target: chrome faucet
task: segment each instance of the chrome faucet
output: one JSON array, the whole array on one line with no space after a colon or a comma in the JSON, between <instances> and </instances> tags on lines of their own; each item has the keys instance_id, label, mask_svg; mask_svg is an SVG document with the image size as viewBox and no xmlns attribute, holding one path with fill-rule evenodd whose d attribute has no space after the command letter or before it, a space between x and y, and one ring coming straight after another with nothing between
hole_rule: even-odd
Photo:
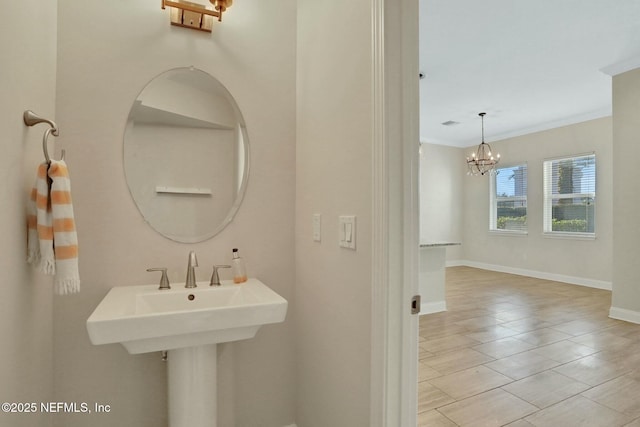
<instances>
[{"instance_id":1,"label":"chrome faucet","mask_svg":"<svg viewBox=\"0 0 640 427\"><path fill-rule=\"evenodd\" d=\"M188 261L187 274L186 279L185 288L193 288L197 287L196 283L195 272L195 267L198 266L198 263L196 255L194 251L189 251Z\"/></svg>"}]
</instances>

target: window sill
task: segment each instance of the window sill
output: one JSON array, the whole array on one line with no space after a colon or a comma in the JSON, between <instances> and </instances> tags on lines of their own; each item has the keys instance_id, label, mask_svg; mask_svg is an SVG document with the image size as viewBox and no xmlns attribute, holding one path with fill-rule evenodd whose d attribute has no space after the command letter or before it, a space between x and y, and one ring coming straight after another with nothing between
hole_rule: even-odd
<instances>
[{"instance_id":1,"label":"window sill","mask_svg":"<svg viewBox=\"0 0 640 427\"><path fill-rule=\"evenodd\" d=\"M520 237L524 237L528 236L528 231L510 230L494 229L496 230L489 230L489 234L492 235L509 236Z\"/></svg>"},{"instance_id":2,"label":"window sill","mask_svg":"<svg viewBox=\"0 0 640 427\"><path fill-rule=\"evenodd\" d=\"M595 240L596 238L595 233L590 233L568 232L543 232L543 237L547 238L551 238L575 240Z\"/></svg>"}]
</instances>

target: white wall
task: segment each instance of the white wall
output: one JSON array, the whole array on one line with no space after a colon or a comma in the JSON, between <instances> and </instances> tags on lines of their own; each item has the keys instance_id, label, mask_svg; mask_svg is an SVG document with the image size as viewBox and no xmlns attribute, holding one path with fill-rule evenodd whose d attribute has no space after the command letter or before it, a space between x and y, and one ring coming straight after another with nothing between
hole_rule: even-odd
<instances>
[{"instance_id":1,"label":"white wall","mask_svg":"<svg viewBox=\"0 0 640 427\"><path fill-rule=\"evenodd\" d=\"M34 182L37 165L44 160L41 147L46 123L30 129L23 124L22 115L24 110L30 109L55 121L56 32L56 1L24 0L3 5L4 22L0 26L0 55L3 59L0 68L0 122L2 131L0 165L0 197L2 208L0 212L0 231L3 243L0 253L1 288L0 315L0 402L46 402L52 400L52 279L32 271L26 262L26 204L30 190ZM40 411L36 414L14 414L0 413L0 426L50 426L50 417ZM49 149L52 153L55 137L51 137Z\"/></svg>"},{"instance_id":2,"label":"white wall","mask_svg":"<svg viewBox=\"0 0 640 427\"><path fill-rule=\"evenodd\" d=\"M491 143L494 152L499 152L502 157L501 165L508 166L528 162L528 198L527 202L528 232L526 236L499 235L489 233L489 177L465 176L463 253L466 261L479 264L502 266L534 274L540 272L559 279L599 287L610 288L612 279L612 191L612 119L609 117ZM542 190L542 167L544 159L556 157L581 154L595 151L597 165L596 240L563 239L543 237L542 230L543 195ZM461 155L460 162L465 158Z\"/></svg>"},{"instance_id":3,"label":"white wall","mask_svg":"<svg viewBox=\"0 0 640 427\"><path fill-rule=\"evenodd\" d=\"M638 269L638 244L640 237L639 217L640 195L637 188L640 177L637 161L640 151L638 140L640 125L638 119L640 112L640 68L614 76L613 81L613 155L615 168L613 174L615 192L613 205L615 222L613 228L614 241L613 254L613 288L611 316L640 324L640 273Z\"/></svg>"},{"instance_id":4,"label":"white wall","mask_svg":"<svg viewBox=\"0 0 640 427\"><path fill-rule=\"evenodd\" d=\"M296 194L296 288L297 410L296 421L301 427L354 426L370 426L371 308L372 153L371 36L371 2L367 0L353 0L341 3L338 11L324 2L300 0L298 4ZM357 215L356 251L340 248L338 244L338 215ZM312 217L314 213L322 214L322 242L314 242L312 238Z\"/></svg>"},{"instance_id":5,"label":"white wall","mask_svg":"<svg viewBox=\"0 0 640 427\"><path fill-rule=\"evenodd\" d=\"M195 270L199 281L208 279L213 264L230 261L232 247L238 247L246 259L249 275L258 277L292 303L286 323L262 327L255 339L219 346L219 426L253 426L280 427L294 422L295 382L293 336L294 239L295 155L295 21L296 1L280 0L276 8L272 2L245 0L235 3L211 34L170 26L168 12L160 9L160 2L83 2L59 0L57 108L61 130L60 145L67 150L79 239L82 293L56 300L54 307L55 325L55 396L57 400L95 402L112 405L112 412L106 415L61 414L55 417L55 427L114 426L156 427L166 425L166 367L157 354L131 356L119 345L91 346L84 321L112 286L151 283L158 279L144 270L152 266L167 266L174 287L185 281L188 250L196 250L200 266ZM192 245L175 243L159 235L146 224L129 195L122 166L122 139L129 109L139 92L149 80L167 69L192 65L218 78L234 96L247 124L252 163L245 199L233 223L212 240Z\"/></svg>"},{"instance_id":6,"label":"white wall","mask_svg":"<svg viewBox=\"0 0 640 427\"><path fill-rule=\"evenodd\" d=\"M466 167L463 161L464 157L461 148L424 143L421 145L420 164L420 243L449 242L459 243L463 241L462 225L465 208L463 204ZM451 261L457 261L462 259L462 246L451 246L446 248L446 260Z\"/></svg>"}]
</instances>

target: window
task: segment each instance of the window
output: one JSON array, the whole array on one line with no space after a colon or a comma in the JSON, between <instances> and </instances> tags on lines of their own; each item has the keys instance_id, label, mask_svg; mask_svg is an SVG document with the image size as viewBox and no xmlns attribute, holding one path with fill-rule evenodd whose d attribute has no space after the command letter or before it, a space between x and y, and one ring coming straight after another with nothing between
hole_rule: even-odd
<instances>
[{"instance_id":1,"label":"window","mask_svg":"<svg viewBox=\"0 0 640 427\"><path fill-rule=\"evenodd\" d=\"M497 231L523 233L527 233L527 165L524 164L515 166L496 169L496 175L491 174L490 196L490 231Z\"/></svg>"},{"instance_id":2,"label":"window","mask_svg":"<svg viewBox=\"0 0 640 427\"><path fill-rule=\"evenodd\" d=\"M543 230L546 235L566 235L578 237L595 237L596 164L595 154L577 156L544 161L544 197Z\"/></svg>"}]
</instances>

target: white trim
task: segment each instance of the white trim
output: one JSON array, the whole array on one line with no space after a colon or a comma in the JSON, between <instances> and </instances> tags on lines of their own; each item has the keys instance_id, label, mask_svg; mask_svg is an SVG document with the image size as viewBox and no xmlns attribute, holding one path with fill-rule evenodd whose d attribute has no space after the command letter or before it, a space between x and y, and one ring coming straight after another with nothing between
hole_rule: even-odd
<instances>
[{"instance_id":1,"label":"white trim","mask_svg":"<svg viewBox=\"0 0 640 427\"><path fill-rule=\"evenodd\" d=\"M640 67L640 57L635 57L610 65L600 69L601 72L608 75L613 77L623 73Z\"/></svg>"},{"instance_id":2,"label":"white trim","mask_svg":"<svg viewBox=\"0 0 640 427\"><path fill-rule=\"evenodd\" d=\"M511 267L484 263L466 260L462 260L458 265L462 265L482 269L519 275L566 283L605 290L612 290L612 283L609 281L605 281L580 277L571 276L553 273Z\"/></svg>"},{"instance_id":3,"label":"white trim","mask_svg":"<svg viewBox=\"0 0 640 427\"><path fill-rule=\"evenodd\" d=\"M403 282L397 287L402 288L402 297L399 307L403 324L402 331L402 353L400 370L401 402L401 415L399 424L390 423L389 427L398 426L414 426L418 424L418 417L419 315L411 315L410 304L412 297L419 294L420 222L419 206L420 202L419 184L420 178L419 166L420 158L414 142L419 140L419 104L419 79L414 78L419 67L419 0L387 1L386 8L397 9L400 4L401 12L396 29L400 36L401 52L401 75L399 85L402 89L400 102L402 138L398 148L402 148L403 158L399 168L391 169L390 173L402 177L403 197L403 270Z\"/></svg>"},{"instance_id":4,"label":"white trim","mask_svg":"<svg viewBox=\"0 0 640 427\"><path fill-rule=\"evenodd\" d=\"M563 127L611 116L612 116L612 108L610 105L593 111L538 124L534 126L519 129L512 131L494 135L485 135L485 142L491 143L507 139ZM434 144L452 146L462 148L468 148L477 147L477 140L471 140L455 142L452 141L434 140L427 141Z\"/></svg>"},{"instance_id":5,"label":"white trim","mask_svg":"<svg viewBox=\"0 0 640 427\"><path fill-rule=\"evenodd\" d=\"M465 261L461 260L447 260L445 266L448 267L453 267L462 266L466 266Z\"/></svg>"},{"instance_id":6,"label":"white trim","mask_svg":"<svg viewBox=\"0 0 640 427\"><path fill-rule=\"evenodd\" d=\"M429 302L421 303L420 311L420 315L424 315L447 311L446 301L439 301L435 302Z\"/></svg>"},{"instance_id":7,"label":"white trim","mask_svg":"<svg viewBox=\"0 0 640 427\"><path fill-rule=\"evenodd\" d=\"M594 150L590 151L580 153L563 155L543 158L543 162L549 161L564 160L571 160L577 158L593 156L597 155L595 154L597 153Z\"/></svg>"},{"instance_id":8,"label":"white trim","mask_svg":"<svg viewBox=\"0 0 640 427\"><path fill-rule=\"evenodd\" d=\"M557 232L551 231L549 232L543 232L542 234L544 238L560 239L579 240L596 240L596 233L572 232Z\"/></svg>"},{"instance_id":9,"label":"white trim","mask_svg":"<svg viewBox=\"0 0 640 427\"><path fill-rule=\"evenodd\" d=\"M414 144L418 139L418 81L415 77L418 66L418 0L371 0L372 14L372 99L373 103L372 146L373 167L372 210L372 313L370 401L370 427L387 427L417 425L418 325L418 316L410 314L411 296L418 294L419 217L418 206L418 153Z\"/></svg>"},{"instance_id":10,"label":"white trim","mask_svg":"<svg viewBox=\"0 0 640 427\"><path fill-rule=\"evenodd\" d=\"M385 427L389 402L388 379L387 368L389 356L387 349L389 341L388 325L389 321L389 314L386 309L388 305L389 274L388 269L389 251L388 232L389 222L387 212L388 200L385 129L384 68L384 0L371 0L372 20L372 83L373 121L372 137L373 141L372 154L373 159L372 212L372 281L371 358L370 421L372 427Z\"/></svg>"},{"instance_id":11,"label":"white trim","mask_svg":"<svg viewBox=\"0 0 640 427\"><path fill-rule=\"evenodd\" d=\"M392 361L391 343L393 334L389 332L390 325L394 320L392 314L387 311L389 303L389 217L387 208L389 201L386 129L385 79L384 40L384 0L371 0L372 54L372 85L371 90L373 106L372 131L373 182L372 187L372 268L371 313L371 363L370 420L371 427L385 427L389 424L387 420L399 411L397 403L391 401L390 394L398 391L395 387L391 391L389 365Z\"/></svg>"},{"instance_id":12,"label":"white trim","mask_svg":"<svg viewBox=\"0 0 640 427\"><path fill-rule=\"evenodd\" d=\"M640 324L640 312L611 306L609 316L611 318L625 321L633 323Z\"/></svg>"},{"instance_id":13,"label":"white trim","mask_svg":"<svg viewBox=\"0 0 640 427\"><path fill-rule=\"evenodd\" d=\"M498 229L491 229L488 231L490 235L499 236L504 236L527 237L529 233L527 232L529 231L514 230Z\"/></svg>"}]
</instances>

